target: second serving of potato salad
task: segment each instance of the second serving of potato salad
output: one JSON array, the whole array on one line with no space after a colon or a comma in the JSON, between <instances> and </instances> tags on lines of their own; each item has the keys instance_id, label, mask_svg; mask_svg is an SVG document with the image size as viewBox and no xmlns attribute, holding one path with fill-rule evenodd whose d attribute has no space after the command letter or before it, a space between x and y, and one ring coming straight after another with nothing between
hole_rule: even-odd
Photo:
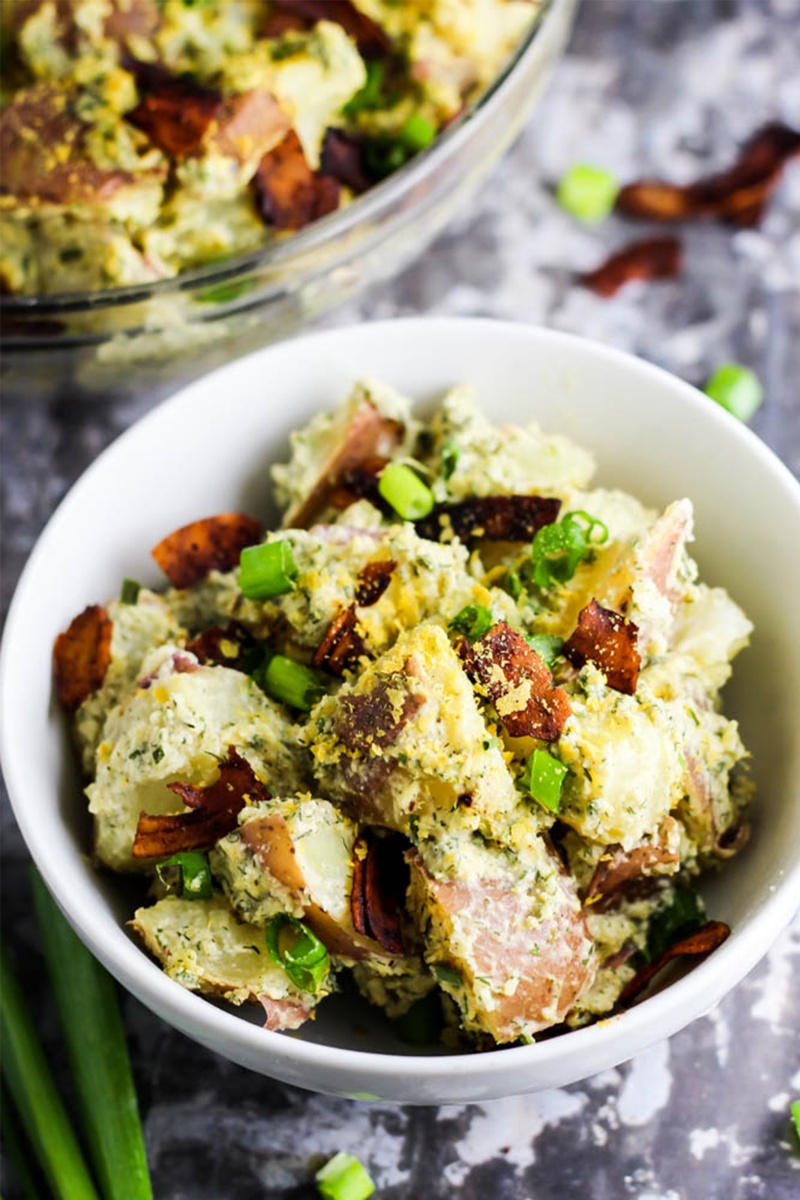
<instances>
[{"instance_id":1,"label":"second serving of potato salad","mask_svg":"<svg viewBox=\"0 0 800 1200\"><path fill-rule=\"evenodd\" d=\"M3 178L0 184L0 287L11 294L49 294L146 284L238 254L251 252L344 206L424 150L495 81L543 11L543 0L213 0L1 0L0 21L2 39L0 132Z\"/></svg>"},{"instance_id":2,"label":"second serving of potato salad","mask_svg":"<svg viewBox=\"0 0 800 1200\"><path fill-rule=\"evenodd\" d=\"M696 886L699 875L735 854L746 838L750 785L739 730L720 710L720 691L752 626L725 590L701 583L691 555L693 505L679 496L659 513L625 492L592 487L593 456L566 438L532 425L497 427L482 414L469 388L457 386L425 421L390 387L366 380L332 413L322 413L293 435L290 461L273 469L283 526L267 533L252 514L205 515L161 540L152 553L171 585L160 593L125 580L119 598L86 609L56 641L56 691L72 718L93 824L97 865L141 879L141 906L131 914L131 929L171 978L188 988L233 1002L261 1001L269 1030L296 1030L335 990L354 989L385 1013L405 1040L483 1050L582 1025L629 1005L670 958L713 951L729 930L706 916Z\"/></svg>"}]
</instances>

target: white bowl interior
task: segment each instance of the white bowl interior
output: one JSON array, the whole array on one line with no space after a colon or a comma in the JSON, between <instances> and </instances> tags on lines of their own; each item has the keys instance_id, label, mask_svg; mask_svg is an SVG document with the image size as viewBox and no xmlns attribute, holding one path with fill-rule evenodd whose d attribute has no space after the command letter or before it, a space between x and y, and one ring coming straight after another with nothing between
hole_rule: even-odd
<instances>
[{"instance_id":1,"label":"white bowl interior","mask_svg":"<svg viewBox=\"0 0 800 1200\"><path fill-rule=\"evenodd\" d=\"M800 750L796 698L800 693L800 640L795 633L800 576L800 488L781 464L754 436L693 389L651 366L571 335L484 321L409 319L312 335L238 361L182 391L127 432L83 475L50 522L26 568L8 619L2 657L3 754L9 791L23 835L51 890L78 932L117 977L155 1011L201 1042L252 1068L317 1090L425 1103L479 1099L563 1084L618 1063L707 1010L750 969L800 904ZM197 517L236 508L267 516L272 512L268 465L285 455L289 432L346 393L356 378L384 379L423 403L433 403L452 384L471 381L483 409L497 421L537 420L548 430L566 433L596 453L599 483L625 488L653 506L687 495L695 504L697 539L694 549L704 581L725 586L756 623L752 645L738 658L725 709L740 720L758 788L753 837L746 851L703 887L710 913L732 925L734 935L711 958L625 1015L538 1045L480 1055L416 1055L394 1038L381 1016L346 999L326 1003L302 1037L266 1033L236 1013L187 993L152 964L123 930L132 909L125 884L96 873L87 862L88 824L63 720L52 695L51 651L54 638L84 606L116 594L123 576L160 583L148 551L167 531Z\"/></svg>"}]
</instances>

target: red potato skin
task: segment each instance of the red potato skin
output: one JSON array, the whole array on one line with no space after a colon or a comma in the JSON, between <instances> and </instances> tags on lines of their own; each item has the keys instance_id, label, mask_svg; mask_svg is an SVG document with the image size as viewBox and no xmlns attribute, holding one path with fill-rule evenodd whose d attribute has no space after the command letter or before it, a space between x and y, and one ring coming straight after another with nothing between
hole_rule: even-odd
<instances>
[{"instance_id":1,"label":"red potato skin","mask_svg":"<svg viewBox=\"0 0 800 1200\"><path fill-rule=\"evenodd\" d=\"M347 473L374 455L389 455L402 438L403 430L398 422L385 417L368 400L362 400L356 408L341 441L328 460L315 484L301 503L288 513L284 522L285 527L306 528L318 519L328 505L335 491Z\"/></svg>"},{"instance_id":2,"label":"red potato skin","mask_svg":"<svg viewBox=\"0 0 800 1200\"><path fill-rule=\"evenodd\" d=\"M0 159L3 165L1 192L32 204L63 206L79 204L94 209L101 208L119 190L146 179L163 179L165 171L157 170L136 174L124 171L97 168L89 158L85 146L86 127L71 111L71 98L62 86L42 83L23 90L0 112Z\"/></svg>"},{"instance_id":3,"label":"red potato skin","mask_svg":"<svg viewBox=\"0 0 800 1200\"><path fill-rule=\"evenodd\" d=\"M432 878L415 850L406 855L415 886L428 896L428 903L448 913L457 913L463 924L486 925L487 913L491 915L492 929L480 932L473 945L472 973L490 980L498 1006L483 1015L483 1027L498 1043L515 1041L523 1031L536 1032L561 1022L593 979L592 943L571 882L565 875L558 876L564 901L551 918L529 927L519 920L530 903L501 880L478 880L474 882ZM507 996L503 990L515 972L521 977L513 994ZM461 969L461 963L452 961L447 964Z\"/></svg>"},{"instance_id":4,"label":"red potato skin","mask_svg":"<svg viewBox=\"0 0 800 1200\"><path fill-rule=\"evenodd\" d=\"M586 891L586 904L592 905L592 910L602 912L612 908L623 900L628 893L649 878L664 873L669 867L680 863L680 853L659 841L638 845L627 851L618 846L609 847L608 852L596 867Z\"/></svg>"}]
</instances>

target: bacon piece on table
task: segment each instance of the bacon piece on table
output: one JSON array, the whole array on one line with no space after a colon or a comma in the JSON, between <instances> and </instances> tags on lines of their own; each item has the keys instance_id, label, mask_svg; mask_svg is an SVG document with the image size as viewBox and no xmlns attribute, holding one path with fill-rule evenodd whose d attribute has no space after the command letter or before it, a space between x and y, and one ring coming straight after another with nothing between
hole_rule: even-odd
<instances>
[{"instance_id":1,"label":"bacon piece on table","mask_svg":"<svg viewBox=\"0 0 800 1200\"><path fill-rule=\"evenodd\" d=\"M800 132L777 121L763 126L744 144L736 161L728 170L700 179L690 185L679 185L657 180L639 180L622 188L616 202L617 211L627 216L666 222L676 222L694 218L719 218L741 227L752 227L759 223L771 194L777 185L785 164L800 151Z\"/></svg>"},{"instance_id":2,"label":"bacon piece on table","mask_svg":"<svg viewBox=\"0 0 800 1200\"><path fill-rule=\"evenodd\" d=\"M649 281L675 279L681 272L683 255L681 243L675 236L662 236L643 239L629 244L607 258L600 266L580 276L579 281L582 285L604 297L611 297L624 285L635 280Z\"/></svg>"}]
</instances>

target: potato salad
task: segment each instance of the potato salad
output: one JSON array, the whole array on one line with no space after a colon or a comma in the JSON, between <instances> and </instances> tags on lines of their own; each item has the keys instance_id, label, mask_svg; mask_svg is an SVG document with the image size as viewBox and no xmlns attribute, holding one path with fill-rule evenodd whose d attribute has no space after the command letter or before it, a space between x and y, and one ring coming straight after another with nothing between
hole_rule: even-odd
<instances>
[{"instance_id":1,"label":"potato salad","mask_svg":"<svg viewBox=\"0 0 800 1200\"><path fill-rule=\"evenodd\" d=\"M272 468L283 527L265 531L255 513L208 515L165 536L152 552L170 585L157 592L125 579L118 598L85 609L57 639L54 658L57 695L71 717L85 780L97 865L139 881L141 900L130 927L168 975L185 987L235 1003L261 1002L269 1030L296 1030L334 990L357 990L409 1039L483 1050L578 1026L631 1004L670 959L708 954L727 936L727 926L707 916L695 885L701 873L724 864L746 841L750 785L738 725L721 712L720 691L752 629L749 620L723 589L702 584L691 555L693 504L679 496L658 512L623 491L592 487L593 456L566 438L536 426L497 426L483 415L469 387L452 389L427 420L389 386L367 379L339 405L292 435L290 460Z\"/></svg>"},{"instance_id":2,"label":"potato salad","mask_svg":"<svg viewBox=\"0 0 800 1200\"><path fill-rule=\"evenodd\" d=\"M7 293L50 294L143 284L262 247L271 238L297 230L345 205L425 149L499 74L543 7L541 0L297 0L1 0L0 23L3 45L0 141L4 175L0 187L0 282Z\"/></svg>"}]
</instances>

